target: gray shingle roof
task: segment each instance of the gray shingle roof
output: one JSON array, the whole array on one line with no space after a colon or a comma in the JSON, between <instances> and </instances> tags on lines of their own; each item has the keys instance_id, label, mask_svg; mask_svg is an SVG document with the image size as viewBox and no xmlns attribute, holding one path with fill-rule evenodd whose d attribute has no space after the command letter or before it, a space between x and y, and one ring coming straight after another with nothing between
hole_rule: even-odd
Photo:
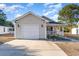
<instances>
[{"instance_id":1,"label":"gray shingle roof","mask_svg":"<svg viewBox=\"0 0 79 59\"><path fill-rule=\"evenodd\" d=\"M42 18L43 18L49 21L49 22L53 21L53 20L45 16L42 16Z\"/></svg>"},{"instance_id":2,"label":"gray shingle roof","mask_svg":"<svg viewBox=\"0 0 79 59\"><path fill-rule=\"evenodd\" d=\"M52 24L64 24L62 23L57 22L56 22L53 21L48 23Z\"/></svg>"},{"instance_id":3,"label":"gray shingle roof","mask_svg":"<svg viewBox=\"0 0 79 59\"><path fill-rule=\"evenodd\" d=\"M56 22L49 18L45 16L43 16L41 17L49 21L50 24L61 24L63 23Z\"/></svg>"}]
</instances>

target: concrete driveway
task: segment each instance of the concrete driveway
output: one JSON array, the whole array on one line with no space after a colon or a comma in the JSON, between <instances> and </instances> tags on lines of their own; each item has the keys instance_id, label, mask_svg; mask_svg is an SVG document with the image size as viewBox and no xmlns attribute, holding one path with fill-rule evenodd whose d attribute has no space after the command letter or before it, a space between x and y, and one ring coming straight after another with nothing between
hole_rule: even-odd
<instances>
[{"instance_id":1,"label":"concrete driveway","mask_svg":"<svg viewBox=\"0 0 79 59\"><path fill-rule=\"evenodd\" d=\"M16 40L11 41L4 44L0 45L0 56L68 56L64 53L65 52L61 50L55 43L51 41L39 40L20 40L16 39Z\"/></svg>"}]
</instances>

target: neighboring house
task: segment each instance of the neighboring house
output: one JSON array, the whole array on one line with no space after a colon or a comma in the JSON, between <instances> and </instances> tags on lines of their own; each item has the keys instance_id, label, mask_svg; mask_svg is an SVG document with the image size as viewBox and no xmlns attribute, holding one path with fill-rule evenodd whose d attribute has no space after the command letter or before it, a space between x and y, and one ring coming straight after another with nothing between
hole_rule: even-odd
<instances>
[{"instance_id":1,"label":"neighboring house","mask_svg":"<svg viewBox=\"0 0 79 59\"><path fill-rule=\"evenodd\" d=\"M78 30L77 31L79 35L79 20L77 24L78 26Z\"/></svg>"},{"instance_id":2,"label":"neighboring house","mask_svg":"<svg viewBox=\"0 0 79 59\"><path fill-rule=\"evenodd\" d=\"M72 28L72 34L79 34L79 28Z\"/></svg>"},{"instance_id":3,"label":"neighboring house","mask_svg":"<svg viewBox=\"0 0 79 59\"><path fill-rule=\"evenodd\" d=\"M12 31L13 27L12 27L0 26L0 34L7 34L12 33Z\"/></svg>"},{"instance_id":4,"label":"neighboring house","mask_svg":"<svg viewBox=\"0 0 79 59\"><path fill-rule=\"evenodd\" d=\"M57 22L55 22L48 18L44 16L38 16L31 12L26 13L28 14L24 14L24 15L17 18L16 17L15 23L14 27L15 25L15 36L16 38L20 38L33 39L47 39L47 35L53 35L57 34L60 35L64 35L64 27L63 29L64 26L65 25Z\"/></svg>"},{"instance_id":5,"label":"neighboring house","mask_svg":"<svg viewBox=\"0 0 79 59\"><path fill-rule=\"evenodd\" d=\"M77 34L78 36L79 32L79 21L77 24L78 27L76 28L72 28L71 34L72 33L73 34Z\"/></svg>"}]
</instances>

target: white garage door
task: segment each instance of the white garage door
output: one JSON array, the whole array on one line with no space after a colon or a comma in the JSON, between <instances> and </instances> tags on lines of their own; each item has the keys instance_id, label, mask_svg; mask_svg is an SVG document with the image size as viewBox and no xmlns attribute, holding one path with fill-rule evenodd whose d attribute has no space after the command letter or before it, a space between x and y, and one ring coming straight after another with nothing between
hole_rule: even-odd
<instances>
[{"instance_id":1,"label":"white garage door","mask_svg":"<svg viewBox=\"0 0 79 59\"><path fill-rule=\"evenodd\" d=\"M39 37L39 26L35 25L26 25L22 26L21 30L22 28L22 34L23 38L32 39L38 39Z\"/></svg>"}]
</instances>

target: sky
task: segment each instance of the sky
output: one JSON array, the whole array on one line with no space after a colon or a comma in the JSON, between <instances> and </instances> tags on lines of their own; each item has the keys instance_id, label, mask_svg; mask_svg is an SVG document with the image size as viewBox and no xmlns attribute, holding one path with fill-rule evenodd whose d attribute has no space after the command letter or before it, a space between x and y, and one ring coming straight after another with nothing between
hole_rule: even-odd
<instances>
[{"instance_id":1,"label":"sky","mask_svg":"<svg viewBox=\"0 0 79 59\"><path fill-rule=\"evenodd\" d=\"M0 9L3 10L4 13L6 14L7 20L11 21L17 18L18 17L19 17L26 13L30 11L40 16L46 16L51 19L55 21L57 21L59 11L65 6L68 4L66 3L61 4L63 3L8 3L6 4L0 4Z\"/></svg>"}]
</instances>

